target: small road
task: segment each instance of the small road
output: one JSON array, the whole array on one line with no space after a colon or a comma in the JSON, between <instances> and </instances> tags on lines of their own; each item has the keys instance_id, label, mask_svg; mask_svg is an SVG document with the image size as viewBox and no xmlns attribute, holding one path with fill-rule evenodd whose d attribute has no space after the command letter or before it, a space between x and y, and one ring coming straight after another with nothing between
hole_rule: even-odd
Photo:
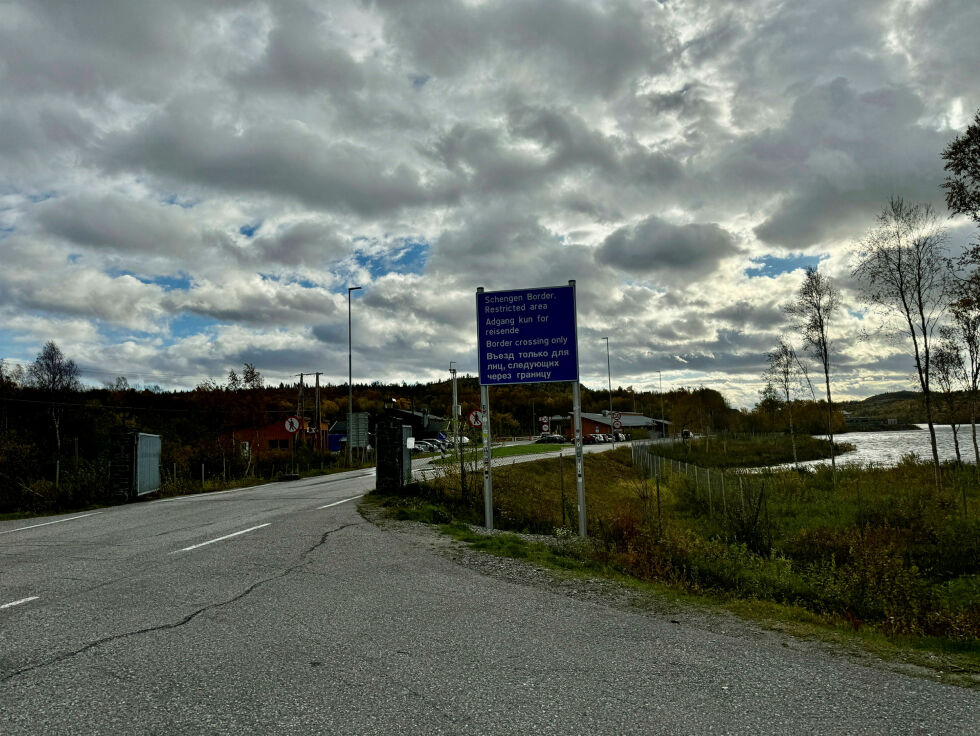
<instances>
[{"instance_id":1,"label":"small road","mask_svg":"<svg viewBox=\"0 0 980 736\"><path fill-rule=\"evenodd\" d=\"M357 513L357 497L373 488L373 471L368 470L32 520L0 522L0 734L428 734L887 733L980 734L980 694L871 667L747 627L705 624L705 617L643 612L572 597L520 580L504 580L456 563L419 537L379 528Z\"/></svg>"}]
</instances>

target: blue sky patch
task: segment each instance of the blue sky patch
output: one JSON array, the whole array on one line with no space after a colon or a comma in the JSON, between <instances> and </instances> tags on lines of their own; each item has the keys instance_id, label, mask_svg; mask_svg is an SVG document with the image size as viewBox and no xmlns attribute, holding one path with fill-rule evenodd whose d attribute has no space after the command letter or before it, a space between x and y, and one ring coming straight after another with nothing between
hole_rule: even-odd
<instances>
[{"instance_id":1,"label":"blue sky patch","mask_svg":"<svg viewBox=\"0 0 980 736\"><path fill-rule=\"evenodd\" d=\"M189 290L192 285L192 281L187 275L183 274L176 276L165 276L145 277L124 269L108 269L106 272L110 277L115 278L121 276L130 276L145 284L161 286L165 291L180 290ZM68 256L70 261L74 263L77 259L72 260L72 256Z\"/></svg>"},{"instance_id":2,"label":"blue sky patch","mask_svg":"<svg viewBox=\"0 0 980 736\"><path fill-rule=\"evenodd\" d=\"M357 265L367 270L373 280L392 272L408 274L417 274L423 271L426 263L430 244L423 240L405 239L386 251L378 253L359 253L354 256Z\"/></svg>"},{"instance_id":3,"label":"blue sky patch","mask_svg":"<svg viewBox=\"0 0 980 736\"><path fill-rule=\"evenodd\" d=\"M799 269L804 269L808 267L816 267L821 260L821 256L793 255L785 257L778 257L770 255L766 255L761 257L753 259L753 264L746 268L747 274L751 277L773 277Z\"/></svg>"},{"instance_id":4,"label":"blue sky patch","mask_svg":"<svg viewBox=\"0 0 980 736\"><path fill-rule=\"evenodd\" d=\"M171 320L170 325L171 332L175 338L183 338L202 333L215 326L221 324L221 321L210 317L189 313L183 313Z\"/></svg>"},{"instance_id":5,"label":"blue sky patch","mask_svg":"<svg viewBox=\"0 0 980 736\"><path fill-rule=\"evenodd\" d=\"M264 222L260 220L255 223L242 225L239 229L239 233L248 238L252 238L257 230L260 228L263 223Z\"/></svg>"},{"instance_id":6,"label":"blue sky patch","mask_svg":"<svg viewBox=\"0 0 980 736\"><path fill-rule=\"evenodd\" d=\"M181 199L175 194L171 194L161 200L165 204L178 206L184 209L188 209L192 208L197 204L197 200L187 199Z\"/></svg>"}]
</instances>

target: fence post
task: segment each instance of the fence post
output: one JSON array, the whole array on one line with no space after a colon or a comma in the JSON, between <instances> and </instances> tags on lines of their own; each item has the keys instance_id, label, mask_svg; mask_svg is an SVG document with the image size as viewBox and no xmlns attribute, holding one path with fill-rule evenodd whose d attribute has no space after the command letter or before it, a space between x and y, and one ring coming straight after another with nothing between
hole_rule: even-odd
<instances>
[{"instance_id":1,"label":"fence post","mask_svg":"<svg viewBox=\"0 0 980 736\"><path fill-rule=\"evenodd\" d=\"M711 482L710 469L706 468L707 484L708 507L709 511L709 518L713 518L713 504L712 497Z\"/></svg>"},{"instance_id":2,"label":"fence post","mask_svg":"<svg viewBox=\"0 0 980 736\"><path fill-rule=\"evenodd\" d=\"M205 467L204 463L202 463L201 468L201 478L202 490L203 490L205 482Z\"/></svg>"}]
</instances>

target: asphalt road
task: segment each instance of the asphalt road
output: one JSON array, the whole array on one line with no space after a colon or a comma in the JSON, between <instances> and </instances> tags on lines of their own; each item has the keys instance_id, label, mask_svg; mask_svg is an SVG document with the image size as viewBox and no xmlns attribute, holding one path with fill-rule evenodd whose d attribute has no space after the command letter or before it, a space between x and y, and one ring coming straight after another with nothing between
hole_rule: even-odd
<instances>
[{"instance_id":1,"label":"asphalt road","mask_svg":"<svg viewBox=\"0 0 980 736\"><path fill-rule=\"evenodd\" d=\"M0 522L0 734L171 734L278 733L395 734L917 733L950 734L980 733L980 693L872 668L802 646L775 635L746 635L747 627L708 627L676 615L658 615L571 597L522 581L504 580L456 563L411 536L377 528L356 512L357 497L374 486L371 470L28 521Z\"/></svg>"}]
</instances>

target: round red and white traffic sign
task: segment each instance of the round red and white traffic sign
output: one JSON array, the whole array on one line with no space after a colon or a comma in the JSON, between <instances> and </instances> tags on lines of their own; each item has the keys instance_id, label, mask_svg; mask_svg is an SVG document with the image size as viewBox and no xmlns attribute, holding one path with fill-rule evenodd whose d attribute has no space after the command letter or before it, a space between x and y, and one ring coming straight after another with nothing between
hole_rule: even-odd
<instances>
[{"instance_id":1,"label":"round red and white traffic sign","mask_svg":"<svg viewBox=\"0 0 980 736\"><path fill-rule=\"evenodd\" d=\"M477 409L473 409L466 418L470 426L475 427L481 427L483 423L483 415L481 411Z\"/></svg>"},{"instance_id":2,"label":"round red and white traffic sign","mask_svg":"<svg viewBox=\"0 0 980 736\"><path fill-rule=\"evenodd\" d=\"M299 417L295 416L291 416L286 419L285 424L285 428L287 432L292 433L297 432L300 426L300 421Z\"/></svg>"},{"instance_id":3,"label":"round red and white traffic sign","mask_svg":"<svg viewBox=\"0 0 980 736\"><path fill-rule=\"evenodd\" d=\"M542 425L542 433L546 433L550 432L550 425L546 423Z\"/></svg>"},{"instance_id":4,"label":"round red and white traffic sign","mask_svg":"<svg viewBox=\"0 0 980 736\"><path fill-rule=\"evenodd\" d=\"M612 426L615 430L618 430L622 428L622 422L617 419L613 421Z\"/></svg>"}]
</instances>

